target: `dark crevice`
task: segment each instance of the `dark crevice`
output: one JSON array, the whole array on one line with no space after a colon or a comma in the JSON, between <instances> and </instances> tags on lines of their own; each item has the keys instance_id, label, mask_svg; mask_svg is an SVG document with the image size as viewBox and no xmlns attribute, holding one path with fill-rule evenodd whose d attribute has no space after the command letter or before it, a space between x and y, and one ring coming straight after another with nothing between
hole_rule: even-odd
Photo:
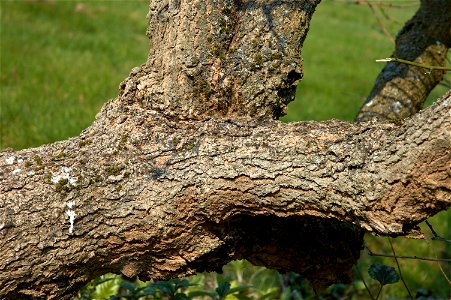
<instances>
[{"instance_id":1,"label":"dark crevice","mask_svg":"<svg viewBox=\"0 0 451 300\"><path fill-rule=\"evenodd\" d=\"M298 79L299 81L302 77L302 73L300 73L295 70L292 70L287 74L286 78L283 83L282 88L281 88L277 91L277 95L285 100L283 104L287 104L290 102L294 100L296 92L297 85ZM275 113L276 119L280 116L282 112L277 113L276 111Z\"/></svg>"},{"instance_id":2,"label":"dark crevice","mask_svg":"<svg viewBox=\"0 0 451 300\"><path fill-rule=\"evenodd\" d=\"M228 220L219 224L212 222L205 223L206 229L213 233L225 242L224 246L212 253L208 254L198 262L198 267L207 265L218 269L228 261L236 259L246 259L255 265L259 265L285 272L298 272L310 280L316 287L324 287L336 282L348 282L351 277L351 268L360 255L360 251L363 247L363 232L352 225L337 221L307 217L292 217L254 216L241 214L232 217Z\"/></svg>"}]
</instances>

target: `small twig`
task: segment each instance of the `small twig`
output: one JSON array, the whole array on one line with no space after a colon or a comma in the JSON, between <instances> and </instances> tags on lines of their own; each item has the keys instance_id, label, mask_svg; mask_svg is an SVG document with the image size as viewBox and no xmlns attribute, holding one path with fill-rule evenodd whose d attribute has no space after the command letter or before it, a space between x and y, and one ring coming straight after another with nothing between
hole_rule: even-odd
<instances>
[{"instance_id":1,"label":"small twig","mask_svg":"<svg viewBox=\"0 0 451 300\"><path fill-rule=\"evenodd\" d=\"M369 255L372 256L387 257L391 258L406 259L414 259L427 261L431 261L435 262L436 261L451 262L451 259L438 259L422 257L414 256L401 256L388 254L384 254L374 253L367 247L366 248L367 250Z\"/></svg>"},{"instance_id":2,"label":"small twig","mask_svg":"<svg viewBox=\"0 0 451 300\"><path fill-rule=\"evenodd\" d=\"M447 281L450 286L451 284L451 282L447 275L443 269L440 263L438 263L439 268L442 273L444 277Z\"/></svg>"},{"instance_id":3,"label":"small twig","mask_svg":"<svg viewBox=\"0 0 451 300\"><path fill-rule=\"evenodd\" d=\"M394 46L395 44L395 40L391 34L389 33L381 19L378 16L373 6L369 1L365 1L365 2L370 9L371 12L373 16L376 20L379 26L385 35L390 41Z\"/></svg>"},{"instance_id":4,"label":"small twig","mask_svg":"<svg viewBox=\"0 0 451 300\"><path fill-rule=\"evenodd\" d=\"M438 235L434 229L433 228L431 224L426 220L425 222L426 224L429 228L434 236L434 237L438 237Z\"/></svg>"},{"instance_id":5,"label":"small twig","mask_svg":"<svg viewBox=\"0 0 451 300\"><path fill-rule=\"evenodd\" d=\"M376 297L376 300L378 299L383 287L383 285L381 285L381 286Z\"/></svg>"},{"instance_id":6,"label":"small twig","mask_svg":"<svg viewBox=\"0 0 451 300\"><path fill-rule=\"evenodd\" d=\"M451 67L433 66L426 65L419 63L414 62L406 60L393 57L389 58L379 59L375 61L377 62L397 62L411 65L419 67L424 68L431 70L440 70L451 71Z\"/></svg>"},{"instance_id":7,"label":"small twig","mask_svg":"<svg viewBox=\"0 0 451 300\"><path fill-rule=\"evenodd\" d=\"M396 20L389 16L385 9L385 6L381 5L377 7L379 8L379 10L384 17L389 21L393 23L395 23L399 24L400 22L397 20Z\"/></svg>"},{"instance_id":8,"label":"small twig","mask_svg":"<svg viewBox=\"0 0 451 300\"><path fill-rule=\"evenodd\" d=\"M432 235L433 233L433 238L430 239L435 240L443 241L449 243L451 243L451 240L448 240L438 235L434 229L433 228L431 224L426 220L425 222L427 226L428 226L431 231Z\"/></svg>"},{"instance_id":9,"label":"small twig","mask_svg":"<svg viewBox=\"0 0 451 300\"><path fill-rule=\"evenodd\" d=\"M364 279L359 267L358 268L358 263L355 264L355 265L357 272L363 283L369 295L372 300L376 300L375 299L372 294Z\"/></svg>"},{"instance_id":10,"label":"small twig","mask_svg":"<svg viewBox=\"0 0 451 300\"><path fill-rule=\"evenodd\" d=\"M371 1L371 4L374 5L379 6L383 6L395 8L401 8L418 6L418 2L416 1L408 1L410 0L403 1L406 3L398 3L402 1L398 0L395 5L395 2L383 1ZM352 4L363 5L367 5L364 3L362 3L366 0L335 0L335 2L339 2Z\"/></svg>"},{"instance_id":11,"label":"small twig","mask_svg":"<svg viewBox=\"0 0 451 300\"><path fill-rule=\"evenodd\" d=\"M425 222L428 227L433 235L432 241L433 240L442 240L447 242L451 242L451 241L445 239L439 236L433 228L431 224L426 220ZM449 284L451 284L451 282L447 275L444 271L440 263L441 262L437 262L439 268L441 272ZM434 249L432 247L432 251L433 251L435 256L437 257L437 255Z\"/></svg>"},{"instance_id":12,"label":"small twig","mask_svg":"<svg viewBox=\"0 0 451 300\"><path fill-rule=\"evenodd\" d=\"M414 299L404 279L402 275L401 269L397 258L396 255L392 242L390 237L388 237L388 240L393 254L396 262L400 277L400 278L404 285L409 295L412 300Z\"/></svg>"}]
</instances>

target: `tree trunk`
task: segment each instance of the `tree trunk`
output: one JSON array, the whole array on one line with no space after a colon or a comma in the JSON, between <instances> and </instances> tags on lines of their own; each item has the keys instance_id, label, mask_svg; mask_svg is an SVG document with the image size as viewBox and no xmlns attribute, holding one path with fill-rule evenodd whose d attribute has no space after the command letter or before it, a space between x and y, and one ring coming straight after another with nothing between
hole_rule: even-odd
<instances>
[{"instance_id":1,"label":"tree trunk","mask_svg":"<svg viewBox=\"0 0 451 300\"><path fill-rule=\"evenodd\" d=\"M243 258L272 268L300 272L319 287L338 281L348 281L351 268L359 256L363 230L393 236L411 234L419 222L450 206L451 191L450 92L431 107L399 125L370 123L354 124L340 121L283 123L274 120L283 110L301 70L298 64L293 64L317 1L225 1L220 2L184 1L152 1L149 18L152 47L147 63L133 72L122 84L120 96L104 106L93 124L77 137L37 148L18 151L7 150L0 153L0 296L10 300L37 297L67 299L89 280L109 271L143 279L160 279L183 276L206 270L217 270L230 260ZM271 74L270 49L277 49L281 53L279 70ZM215 22L227 28L232 25L231 33L221 33ZM253 53L261 53L262 61L250 59ZM297 30L290 22L295 19L300 22ZM259 91L258 82L265 88Z\"/></svg>"},{"instance_id":2,"label":"tree trunk","mask_svg":"<svg viewBox=\"0 0 451 300\"><path fill-rule=\"evenodd\" d=\"M136 103L144 108L164 112L164 114L177 119L202 119L214 116L245 116L278 118L286 109L287 104L294 99L297 82L302 76L300 50L307 33L311 16L320 0L246 0L228 0L214 1L195 0L191 1L152 1L150 6L148 35L150 39L151 47L147 63L139 68L134 69L131 75L121 86L121 98L129 103Z\"/></svg>"}]
</instances>

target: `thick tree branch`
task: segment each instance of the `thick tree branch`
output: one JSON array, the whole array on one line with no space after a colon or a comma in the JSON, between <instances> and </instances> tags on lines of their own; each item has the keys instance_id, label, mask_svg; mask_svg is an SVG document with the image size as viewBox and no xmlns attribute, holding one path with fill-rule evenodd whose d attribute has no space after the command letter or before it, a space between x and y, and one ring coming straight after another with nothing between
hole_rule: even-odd
<instances>
[{"instance_id":1,"label":"thick tree branch","mask_svg":"<svg viewBox=\"0 0 451 300\"><path fill-rule=\"evenodd\" d=\"M149 35L151 46L147 63L139 68L135 68L130 76L121 84L121 96L128 103L139 103L142 107L162 111L173 118L184 119L197 119L215 116L244 116L277 118L283 114L289 102L294 99L297 82L302 76L300 53L302 44L307 34L311 17L319 0L235 0L215 1L193 0L189 1L151 1L149 15Z\"/></svg>"},{"instance_id":2,"label":"thick tree branch","mask_svg":"<svg viewBox=\"0 0 451 300\"><path fill-rule=\"evenodd\" d=\"M426 70L420 67L394 62L389 62L379 75L371 92L361 109L356 120L361 121L376 119L398 122L405 118L414 114L419 111L430 92L442 80L445 70ZM416 62L426 65L444 66L446 62L448 49L451 45L451 2L447 0L422 0L420 8L412 19L408 21L398 35L396 41L396 47L393 57Z\"/></svg>"},{"instance_id":3,"label":"thick tree branch","mask_svg":"<svg viewBox=\"0 0 451 300\"><path fill-rule=\"evenodd\" d=\"M276 217L319 230L338 226L338 222L353 224L360 228L386 235L403 235L424 219L449 206L451 197L450 164L450 93L431 108L406 121L402 127L383 124L368 124L358 125L337 121L284 124L277 121L244 119L213 119L202 121L173 122L154 111L122 106L119 100L107 103L94 124L77 138L33 149L0 153L1 183L1 218L0 277L1 295L11 299L22 293L36 295L59 295L102 273L116 271L130 277L163 278L191 274L197 270L210 269L234 258L245 258L274 267L304 273L324 285L345 276L343 270L328 277L319 278L304 261L273 259L283 255L274 247L250 243L241 239L255 239L272 228L277 231ZM349 259L358 253L354 244L343 253L316 255L328 260L321 265L325 268L337 263L331 257ZM313 234L300 231L298 239L302 240Z\"/></svg>"}]
</instances>

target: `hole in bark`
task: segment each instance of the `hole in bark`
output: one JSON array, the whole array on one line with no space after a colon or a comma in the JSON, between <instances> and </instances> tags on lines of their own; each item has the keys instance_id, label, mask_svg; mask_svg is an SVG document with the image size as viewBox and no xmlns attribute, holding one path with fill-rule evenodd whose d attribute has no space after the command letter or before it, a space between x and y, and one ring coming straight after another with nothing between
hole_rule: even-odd
<instances>
[{"instance_id":1,"label":"hole in bark","mask_svg":"<svg viewBox=\"0 0 451 300\"><path fill-rule=\"evenodd\" d=\"M296 87L296 81L302 78L302 75L294 70L291 70L287 75L286 79L284 80L283 87L277 92L278 96L284 98L288 99L287 103L293 99L295 95Z\"/></svg>"},{"instance_id":2,"label":"hole in bark","mask_svg":"<svg viewBox=\"0 0 451 300\"><path fill-rule=\"evenodd\" d=\"M421 232L421 228L417 225L419 224L403 224L402 226L402 230L404 233L408 233L413 232L411 233L417 232Z\"/></svg>"},{"instance_id":3,"label":"hole in bark","mask_svg":"<svg viewBox=\"0 0 451 300\"><path fill-rule=\"evenodd\" d=\"M156 180L162 177L165 173L165 169L159 168L152 168L151 172L150 170L151 176L151 178L154 180Z\"/></svg>"},{"instance_id":4,"label":"hole in bark","mask_svg":"<svg viewBox=\"0 0 451 300\"><path fill-rule=\"evenodd\" d=\"M294 83L302 77L300 73L299 73L294 70L291 70L287 75L287 80L286 80L288 84L292 84Z\"/></svg>"}]
</instances>

